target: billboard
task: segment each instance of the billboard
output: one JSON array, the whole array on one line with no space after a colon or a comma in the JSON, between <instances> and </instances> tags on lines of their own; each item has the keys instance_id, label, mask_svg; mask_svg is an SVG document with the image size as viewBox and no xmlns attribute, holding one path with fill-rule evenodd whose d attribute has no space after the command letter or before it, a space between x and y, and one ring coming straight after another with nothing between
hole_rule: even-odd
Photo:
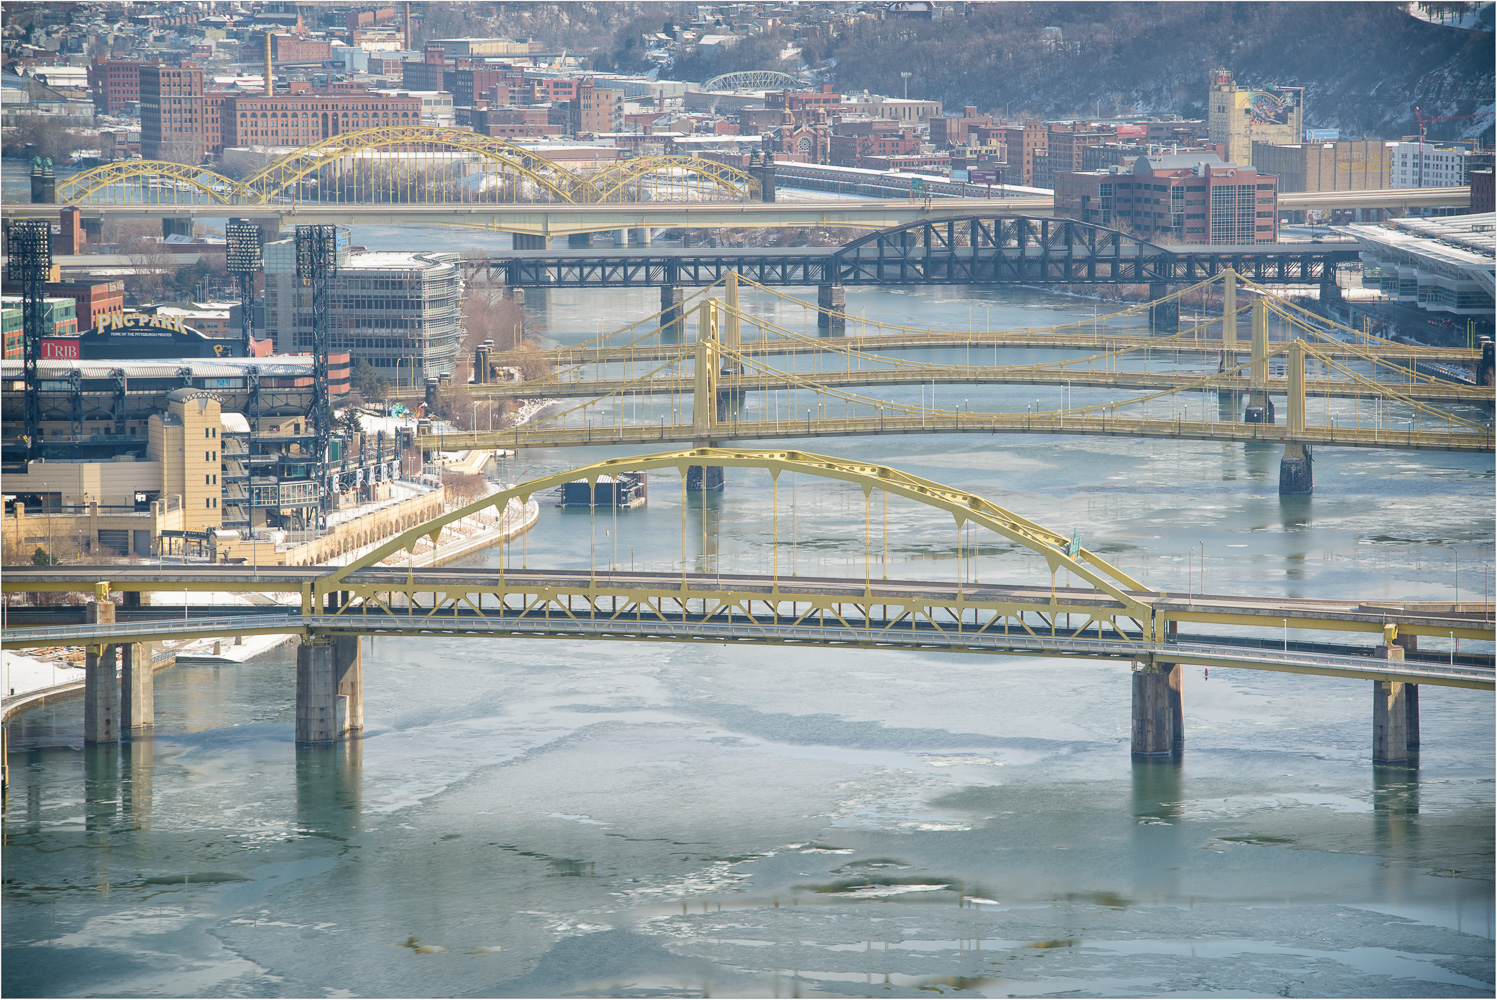
<instances>
[{"instance_id":1,"label":"billboard","mask_svg":"<svg viewBox=\"0 0 1497 1000\"><path fill-rule=\"evenodd\" d=\"M1304 139L1308 142L1334 142L1339 140L1339 128L1323 128L1319 129L1304 129Z\"/></svg>"},{"instance_id":2,"label":"billboard","mask_svg":"<svg viewBox=\"0 0 1497 1000\"><path fill-rule=\"evenodd\" d=\"M987 184L989 185L997 183L997 172L996 168L982 168L974 167L969 169L969 178L971 183L978 184Z\"/></svg>"},{"instance_id":3,"label":"billboard","mask_svg":"<svg viewBox=\"0 0 1497 1000\"><path fill-rule=\"evenodd\" d=\"M1282 88L1270 87L1265 89L1245 91L1250 119L1254 123L1274 125L1292 125L1302 102L1303 88Z\"/></svg>"},{"instance_id":4,"label":"billboard","mask_svg":"<svg viewBox=\"0 0 1497 1000\"><path fill-rule=\"evenodd\" d=\"M39 341L40 352L39 356L40 360L81 360L79 339L73 338L44 338Z\"/></svg>"}]
</instances>

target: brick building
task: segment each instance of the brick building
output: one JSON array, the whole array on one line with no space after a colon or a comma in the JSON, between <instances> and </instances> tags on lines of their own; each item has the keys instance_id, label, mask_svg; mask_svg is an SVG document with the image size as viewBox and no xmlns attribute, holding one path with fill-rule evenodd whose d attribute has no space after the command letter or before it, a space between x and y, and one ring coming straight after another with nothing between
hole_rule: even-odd
<instances>
[{"instance_id":1,"label":"brick building","mask_svg":"<svg viewBox=\"0 0 1497 1000\"><path fill-rule=\"evenodd\" d=\"M828 150L828 162L836 166L858 167L869 166L865 161L871 158L903 157L920 154L921 139L918 128L893 121L866 119L855 119L839 121L829 139Z\"/></svg>"},{"instance_id":2,"label":"brick building","mask_svg":"<svg viewBox=\"0 0 1497 1000\"><path fill-rule=\"evenodd\" d=\"M1255 167L1260 173L1277 175L1280 192L1312 192L1354 190L1378 190L1392 187L1392 156L1389 143L1380 139L1330 142L1312 142L1283 145L1253 142L1252 156Z\"/></svg>"},{"instance_id":3,"label":"brick building","mask_svg":"<svg viewBox=\"0 0 1497 1000\"><path fill-rule=\"evenodd\" d=\"M331 45L327 38L278 33L270 35L272 62L279 64L323 63L331 59Z\"/></svg>"},{"instance_id":4,"label":"brick building","mask_svg":"<svg viewBox=\"0 0 1497 1000\"><path fill-rule=\"evenodd\" d=\"M127 114L127 105L138 105L140 101L140 72L142 67L153 63L135 60L107 60L99 59L88 67L88 79L96 110L99 114L118 115Z\"/></svg>"},{"instance_id":5,"label":"brick building","mask_svg":"<svg viewBox=\"0 0 1497 1000\"><path fill-rule=\"evenodd\" d=\"M770 92L765 95L765 108L770 112L788 112L796 124L805 124L813 120L815 116L811 112L815 109L824 109L831 113L838 111L842 103L842 96L834 92L832 84L824 84L820 91L808 92L794 92L788 89Z\"/></svg>"},{"instance_id":6,"label":"brick building","mask_svg":"<svg viewBox=\"0 0 1497 1000\"><path fill-rule=\"evenodd\" d=\"M529 107L499 106L501 107L476 108L471 112L472 130L478 133L508 139L541 137L563 134L563 125L550 123L551 108L545 106Z\"/></svg>"},{"instance_id":7,"label":"brick building","mask_svg":"<svg viewBox=\"0 0 1497 1000\"><path fill-rule=\"evenodd\" d=\"M350 95L346 96L307 94L292 96L232 96L225 101L222 145L226 147L251 146L301 146L344 132L373 127L420 124L422 106L420 97L410 96Z\"/></svg>"},{"instance_id":8,"label":"brick building","mask_svg":"<svg viewBox=\"0 0 1497 1000\"><path fill-rule=\"evenodd\" d=\"M618 132L623 130L623 107L624 91L594 87L592 78L588 78L580 83L576 89L577 95L571 103L570 124L574 135Z\"/></svg>"},{"instance_id":9,"label":"brick building","mask_svg":"<svg viewBox=\"0 0 1497 1000\"><path fill-rule=\"evenodd\" d=\"M200 163L208 151L203 104L203 76L201 70L188 64L177 67L147 65L140 67L141 151L143 158L194 164Z\"/></svg>"},{"instance_id":10,"label":"brick building","mask_svg":"<svg viewBox=\"0 0 1497 1000\"><path fill-rule=\"evenodd\" d=\"M1131 166L1116 166L1105 170L1059 174L1056 179L1055 215L1126 231L1146 240L1177 243L1226 245L1277 242L1277 178L1231 163L1224 163L1214 154L1139 156Z\"/></svg>"},{"instance_id":11,"label":"brick building","mask_svg":"<svg viewBox=\"0 0 1497 1000\"><path fill-rule=\"evenodd\" d=\"M1049 131L1041 121L1031 119L1019 127L1008 127L1000 130L1005 148L1005 161L1008 166L1008 182L1028 186L1034 184L1034 163L1036 155L1047 155Z\"/></svg>"}]
</instances>

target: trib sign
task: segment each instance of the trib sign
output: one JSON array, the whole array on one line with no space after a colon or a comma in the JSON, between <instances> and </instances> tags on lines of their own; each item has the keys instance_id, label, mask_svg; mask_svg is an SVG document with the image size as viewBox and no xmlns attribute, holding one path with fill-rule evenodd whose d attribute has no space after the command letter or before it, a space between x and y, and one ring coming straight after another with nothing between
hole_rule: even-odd
<instances>
[{"instance_id":1,"label":"trib sign","mask_svg":"<svg viewBox=\"0 0 1497 1000\"><path fill-rule=\"evenodd\" d=\"M45 338L40 341L40 360L79 360L81 356L79 341L75 338Z\"/></svg>"}]
</instances>

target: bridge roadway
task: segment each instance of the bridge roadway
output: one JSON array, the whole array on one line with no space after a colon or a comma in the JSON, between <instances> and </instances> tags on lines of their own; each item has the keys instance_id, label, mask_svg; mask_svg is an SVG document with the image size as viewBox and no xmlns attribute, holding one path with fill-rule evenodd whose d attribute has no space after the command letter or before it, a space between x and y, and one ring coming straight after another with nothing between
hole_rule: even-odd
<instances>
[{"instance_id":1,"label":"bridge roadway","mask_svg":"<svg viewBox=\"0 0 1497 1000\"><path fill-rule=\"evenodd\" d=\"M1219 355L1225 349L1220 339L1194 338L1167 338L1157 335L1038 331L929 331L798 339L743 339L738 349L744 355L760 357L851 351L869 353L910 350L962 348L1120 351L1125 350L1148 350L1171 355ZM557 347L542 353L553 366L605 362L656 362L678 357L691 343L648 342L629 345L594 347ZM1359 345L1355 349L1335 343L1318 342L1315 348L1336 359L1359 360L1370 356L1392 362L1453 361L1476 365L1482 356L1479 350L1455 347L1431 347L1412 345ZM1232 349L1247 355L1250 344L1243 338ZM1270 349L1281 346L1280 342L1270 342Z\"/></svg>"},{"instance_id":2,"label":"bridge roadway","mask_svg":"<svg viewBox=\"0 0 1497 1000\"><path fill-rule=\"evenodd\" d=\"M915 248L894 256L882 242L856 247L681 248L677 247L515 251L470 262L473 267L489 269L508 286L528 288L709 285L734 272L765 286L900 284L1194 283L1228 270L1260 284L1319 284L1341 264L1360 260L1360 244L1324 243L1156 247L1131 243L1093 248L1036 246L923 251Z\"/></svg>"},{"instance_id":3,"label":"bridge roadway","mask_svg":"<svg viewBox=\"0 0 1497 1000\"><path fill-rule=\"evenodd\" d=\"M1102 627L1062 625L1058 609L1091 609L1099 617L1126 611L1122 603L1104 593L1086 589L970 584L728 574L507 570L499 580L487 567L410 571L383 568L358 570L339 585L393 592L463 594L478 598L465 609L346 604L339 614L317 613L313 608L250 608L228 615L223 608L171 609L123 608L120 621L103 625L83 623L4 629L4 648L211 636L280 633L531 636L672 641L818 644L1181 663L1493 689L1492 656L1464 655L1459 663L1423 653L1402 661L1378 658L1374 646L1201 634L1174 635L1166 642L1146 642L1141 632L1104 634ZM1132 593L1168 622L1301 630L1382 633L1386 624L1397 624L1401 633L1492 641L1491 605L1404 605L1345 601ZM187 565L183 567L96 567L118 573L114 589L306 591L329 567L271 568L253 574L241 568ZM77 567L17 570L5 589L93 586ZM909 614L911 608L969 609L986 606L1028 608L1019 620L992 618L982 627L934 614ZM609 597L646 592L677 600L677 612L632 603L603 607ZM8 617L38 613L12 605ZM546 595L540 607L525 595Z\"/></svg>"},{"instance_id":4,"label":"bridge roadway","mask_svg":"<svg viewBox=\"0 0 1497 1000\"><path fill-rule=\"evenodd\" d=\"M364 204L344 205L311 203L166 205L144 204L80 204L85 218L163 218L188 219L244 216L289 225L318 223L344 225L456 225L548 236L637 228L760 228L765 227L882 228L958 212L1018 212L1038 216L1053 215L1053 195L980 199L785 201L770 203L750 202L473 205L461 202L412 205ZM1280 193L1277 206L1281 212L1324 209L1408 209L1426 207L1469 207L1470 187L1446 187L1310 193ZM6 203L0 211L5 219L44 218L55 220L60 206Z\"/></svg>"},{"instance_id":5,"label":"bridge roadway","mask_svg":"<svg viewBox=\"0 0 1497 1000\"><path fill-rule=\"evenodd\" d=\"M1053 610L1057 603L1099 611L1122 612L1125 605L1107 593L1091 589L970 583L957 587L949 581L887 580L813 576L625 571L458 567L423 568L365 567L354 570L336 584L339 591L358 589L414 593L542 593L582 597L641 587L674 596L711 597L733 594L760 600L771 594L786 602L815 598L835 602L917 602L944 607L960 602L1017 605L1037 611ZM1400 633L1491 641L1494 637L1493 603L1465 602L1461 604L1182 594L1150 591L1126 591L1165 620L1200 624L1379 633L1388 624L1398 625ZM305 614L315 586L337 568L329 566L251 567L210 564L6 567L3 583L4 593L93 591L98 581L108 579L110 591L122 593L281 593L302 595ZM3 645L11 649L13 636L7 630ZM121 611L150 606L126 604ZM20 606L9 606L4 613L15 613ZM363 614L356 605L346 613Z\"/></svg>"},{"instance_id":6,"label":"bridge roadway","mask_svg":"<svg viewBox=\"0 0 1497 1000\"><path fill-rule=\"evenodd\" d=\"M1491 426L1467 432L1429 429L1307 426L1303 431L1291 432L1282 424L1114 416L1100 413L1001 413L944 411L907 414L903 406L888 404L874 416L835 417L816 414L816 408L777 420L724 420L708 431L688 423L613 426L600 423L573 427L551 427L544 418L509 430L420 435L415 443L425 451L514 448L543 448L673 443L694 443L701 448L731 442L893 434L983 433L988 434L1062 434L1139 438L1166 438L1229 442L1267 442L1309 445L1491 453L1495 442ZM837 408L838 400L828 400L828 408Z\"/></svg>"},{"instance_id":7,"label":"bridge roadway","mask_svg":"<svg viewBox=\"0 0 1497 1000\"><path fill-rule=\"evenodd\" d=\"M953 212L1052 214L1052 196L989 199L918 201L914 200L828 201L567 204L563 203L511 204L434 203L425 205L288 203L284 204L162 205L141 204L79 205L85 218L154 218L183 220L235 216L286 226L301 224L368 225L455 225L549 237L632 229L691 228L797 228L878 229L949 215ZM2 217L57 219L58 205L5 204Z\"/></svg>"},{"instance_id":8,"label":"bridge roadway","mask_svg":"<svg viewBox=\"0 0 1497 1000\"><path fill-rule=\"evenodd\" d=\"M821 385L834 388L928 384L984 384L1062 386L1146 391L1176 389L1201 380L1201 373L1090 370L1028 367L936 366L923 367L911 365L865 370L834 370L796 373ZM633 396L660 393L691 393L695 382L689 377L665 377L649 381L609 378L569 381L550 380L467 385L468 392L477 399L543 399L582 398L613 394ZM1411 385L1388 383L1402 395L1425 402L1494 404L1494 388L1467 386L1451 382L1422 382ZM787 390L794 387L784 375L746 374L721 377L720 388L748 392ZM1369 389L1345 380L1311 379L1305 381L1305 393L1312 397L1360 398L1375 395ZM1249 392L1251 378L1223 377L1223 384L1208 391ZM1288 392L1286 379L1270 380L1269 394L1283 396ZM412 392L404 398L417 399L419 394Z\"/></svg>"}]
</instances>

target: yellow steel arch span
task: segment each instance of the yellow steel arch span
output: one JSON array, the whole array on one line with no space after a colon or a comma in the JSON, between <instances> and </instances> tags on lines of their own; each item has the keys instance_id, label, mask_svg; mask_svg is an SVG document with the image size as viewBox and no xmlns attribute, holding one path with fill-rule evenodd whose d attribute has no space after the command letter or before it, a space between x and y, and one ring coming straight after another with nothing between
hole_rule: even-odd
<instances>
[{"instance_id":1,"label":"yellow steel arch span","mask_svg":"<svg viewBox=\"0 0 1497 1000\"><path fill-rule=\"evenodd\" d=\"M785 471L860 485L866 495L876 489L951 513L959 526L968 521L1026 547L1043 558L1052 573L1064 568L1120 602L1128 615L1146 623L1151 620L1150 607L1131 592L1152 593L1146 586L1082 547L1071 556L1067 537L1014 513L979 496L885 466L856 462L799 451L700 448L689 450L611 459L522 483L403 532L357 560L321 578L313 588L315 598L338 589L339 582L357 570L372 566L398 550L413 548L421 537L430 536L434 545L445 525L490 507L502 514L513 497L524 503L534 494L583 478L594 484L602 475L676 467L684 477L690 465L762 469L776 477Z\"/></svg>"},{"instance_id":2,"label":"yellow steel arch span","mask_svg":"<svg viewBox=\"0 0 1497 1000\"><path fill-rule=\"evenodd\" d=\"M740 198L749 199L757 196L760 185L758 179L736 167L701 158L676 155L658 155L638 157L608 165L585 176L598 193L598 201L610 201L630 184L656 173L682 172L696 175Z\"/></svg>"},{"instance_id":3,"label":"yellow steel arch span","mask_svg":"<svg viewBox=\"0 0 1497 1000\"><path fill-rule=\"evenodd\" d=\"M122 181L140 177L154 177L187 184L216 202L226 204L235 202L240 192L240 183L206 168L165 161L145 160L131 160L102 165L72 176L58 183L56 190L56 201L62 205L89 201L96 194Z\"/></svg>"},{"instance_id":4,"label":"yellow steel arch span","mask_svg":"<svg viewBox=\"0 0 1497 1000\"><path fill-rule=\"evenodd\" d=\"M458 129L423 126L390 126L346 132L300 148L268 165L246 179L240 187L245 202L267 203L280 196L306 176L340 159L367 151L400 146L433 147L476 154L497 163L534 182L561 202L588 202L598 200L592 184L588 180L535 152L500 139Z\"/></svg>"}]
</instances>

